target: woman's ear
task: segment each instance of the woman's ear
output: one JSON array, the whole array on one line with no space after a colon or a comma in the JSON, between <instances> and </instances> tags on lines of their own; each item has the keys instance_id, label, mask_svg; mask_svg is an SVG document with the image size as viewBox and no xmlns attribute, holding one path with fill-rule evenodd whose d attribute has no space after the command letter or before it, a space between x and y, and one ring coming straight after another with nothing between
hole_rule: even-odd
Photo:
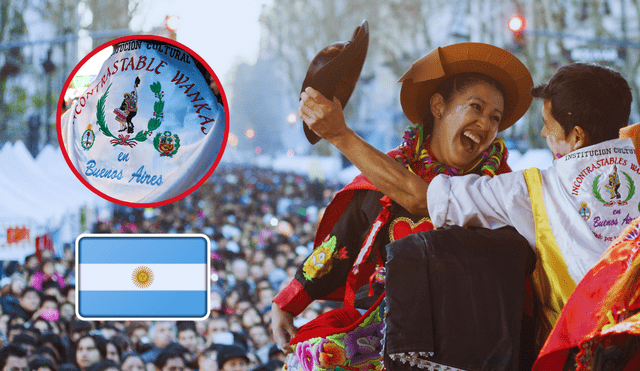
<instances>
[{"instance_id":1,"label":"woman's ear","mask_svg":"<svg viewBox=\"0 0 640 371\"><path fill-rule=\"evenodd\" d=\"M588 135L586 131L579 126L575 126L572 130L570 135L571 145L572 151L590 145L590 140Z\"/></svg>"},{"instance_id":2,"label":"woman's ear","mask_svg":"<svg viewBox=\"0 0 640 371\"><path fill-rule=\"evenodd\" d=\"M431 113L433 114L434 118L438 118L441 117L444 112L445 104L444 99L442 95L438 93L436 93L431 97L430 101Z\"/></svg>"}]
</instances>

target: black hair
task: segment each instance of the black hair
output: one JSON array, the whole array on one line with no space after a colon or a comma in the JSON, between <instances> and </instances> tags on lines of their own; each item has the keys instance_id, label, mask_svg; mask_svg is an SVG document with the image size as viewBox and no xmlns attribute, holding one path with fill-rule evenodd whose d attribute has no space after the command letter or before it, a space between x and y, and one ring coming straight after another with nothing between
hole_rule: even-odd
<instances>
[{"instance_id":1,"label":"black hair","mask_svg":"<svg viewBox=\"0 0 640 371\"><path fill-rule=\"evenodd\" d=\"M256 324L260 325L264 325L264 320L263 322L262 314L258 308L256 306L252 305L251 305L242 312L240 319L241 319L241 323L244 329L244 319L245 313L246 313L252 310L256 312L259 318L259 322ZM248 330L248 328L245 328L245 330Z\"/></svg>"},{"instance_id":2,"label":"black hair","mask_svg":"<svg viewBox=\"0 0 640 371\"><path fill-rule=\"evenodd\" d=\"M72 362L77 363L77 349L80 341L86 338L90 338L93 339L94 343L100 354L102 360L106 359L107 353L106 345L108 341L102 335L92 334L85 334L80 336L77 341L73 346L72 352L73 356Z\"/></svg>"},{"instance_id":3,"label":"black hair","mask_svg":"<svg viewBox=\"0 0 640 371\"><path fill-rule=\"evenodd\" d=\"M55 260L52 258L43 258L40 264L41 269L46 263L50 263L55 264Z\"/></svg>"},{"instance_id":4,"label":"black hair","mask_svg":"<svg viewBox=\"0 0 640 371\"><path fill-rule=\"evenodd\" d=\"M22 333L15 336L12 341L13 344L27 344L31 345L35 347L37 343L35 338L27 334L23 333Z\"/></svg>"},{"instance_id":5,"label":"black hair","mask_svg":"<svg viewBox=\"0 0 640 371\"><path fill-rule=\"evenodd\" d=\"M17 330L21 331L21 332L25 330L25 326L22 324L14 324L10 325L7 331L7 333L11 332L13 330ZM17 317L20 318L22 317Z\"/></svg>"},{"instance_id":6,"label":"black hair","mask_svg":"<svg viewBox=\"0 0 640 371\"><path fill-rule=\"evenodd\" d=\"M145 361L141 356L140 354L133 352L132 352L125 354L121 359L120 366L122 367L126 360L133 357L140 359L145 366L146 366L146 362Z\"/></svg>"},{"instance_id":7,"label":"black hair","mask_svg":"<svg viewBox=\"0 0 640 371\"><path fill-rule=\"evenodd\" d=\"M240 345L235 343L232 345L224 345L218 348L217 361L219 370L222 370L226 362L234 358L243 358L249 364L249 360L247 354L247 349Z\"/></svg>"},{"instance_id":8,"label":"black hair","mask_svg":"<svg viewBox=\"0 0 640 371\"><path fill-rule=\"evenodd\" d=\"M61 338L58 334L51 332L45 332L40 338L37 343L38 346L48 344L46 343L52 344L61 355L65 354L66 350Z\"/></svg>"},{"instance_id":9,"label":"black hair","mask_svg":"<svg viewBox=\"0 0 640 371\"><path fill-rule=\"evenodd\" d=\"M55 364L49 359L41 355L38 355L32 359L28 364L29 371L30 370L31 370L35 371L42 367L46 367L53 371L57 371L57 368Z\"/></svg>"},{"instance_id":10,"label":"black hair","mask_svg":"<svg viewBox=\"0 0 640 371\"><path fill-rule=\"evenodd\" d=\"M87 368L87 371L102 371L106 370L110 368L114 368L118 370L121 370L120 366L115 362L109 359L105 359L103 360L95 363L91 365Z\"/></svg>"},{"instance_id":11,"label":"black hair","mask_svg":"<svg viewBox=\"0 0 640 371\"><path fill-rule=\"evenodd\" d=\"M19 358L25 358L26 360L27 355L27 351L21 347L17 345L13 344L9 344L0 350L0 370L4 369L5 366L9 357L12 356Z\"/></svg>"},{"instance_id":12,"label":"black hair","mask_svg":"<svg viewBox=\"0 0 640 371\"><path fill-rule=\"evenodd\" d=\"M63 364L58 367L58 371L80 371L78 367L75 365L71 363L67 363Z\"/></svg>"},{"instance_id":13,"label":"black hair","mask_svg":"<svg viewBox=\"0 0 640 371\"><path fill-rule=\"evenodd\" d=\"M89 331L93 328L91 322L87 321L83 321L78 319L72 319L70 323L69 324L69 334L72 335L76 333L81 332Z\"/></svg>"},{"instance_id":14,"label":"black hair","mask_svg":"<svg viewBox=\"0 0 640 371\"><path fill-rule=\"evenodd\" d=\"M24 328L23 332L33 337L37 341L41 335L41 331L39 329L32 326L31 323L27 323ZM41 318L36 319L37 320Z\"/></svg>"},{"instance_id":15,"label":"black hair","mask_svg":"<svg viewBox=\"0 0 640 371\"><path fill-rule=\"evenodd\" d=\"M75 285L66 285L62 290L62 295L66 297L71 290L75 290Z\"/></svg>"},{"instance_id":16,"label":"black hair","mask_svg":"<svg viewBox=\"0 0 640 371\"><path fill-rule=\"evenodd\" d=\"M187 365L187 362L180 351L175 347L169 347L168 347L161 351L154 362L153 362L156 367L160 370L162 370L166 364L170 359L178 358L182 359L185 365Z\"/></svg>"},{"instance_id":17,"label":"black hair","mask_svg":"<svg viewBox=\"0 0 640 371\"><path fill-rule=\"evenodd\" d=\"M36 322L43 322L45 323L47 327L46 332L49 332L53 330L52 324L47 320L41 317L39 317L34 320L30 322L30 326L27 328L30 330L36 330L40 331L39 329L34 326ZM40 334L41 333L37 334L40 335Z\"/></svg>"},{"instance_id":18,"label":"black hair","mask_svg":"<svg viewBox=\"0 0 640 371\"><path fill-rule=\"evenodd\" d=\"M111 339L106 339L105 348L105 350L108 344L112 344L116 349L117 354L119 359L121 358L123 350L122 350L121 346Z\"/></svg>"},{"instance_id":19,"label":"black hair","mask_svg":"<svg viewBox=\"0 0 640 371\"><path fill-rule=\"evenodd\" d=\"M257 366L250 371L276 371L281 370L285 363L280 360L276 359L272 359L267 362L267 363Z\"/></svg>"},{"instance_id":20,"label":"black hair","mask_svg":"<svg viewBox=\"0 0 640 371\"><path fill-rule=\"evenodd\" d=\"M42 345L43 346L38 346L35 351L34 354L44 357L44 355L49 355L53 357L56 361L58 364L60 361L60 359L56 353L52 348L48 346Z\"/></svg>"},{"instance_id":21,"label":"black hair","mask_svg":"<svg viewBox=\"0 0 640 371\"><path fill-rule=\"evenodd\" d=\"M438 94L442 95L445 104L449 104L453 98L455 94L461 93L471 86L481 83L485 83L495 88L501 92L504 100L504 106L507 107L506 96L503 86L498 81L487 75L475 72L466 72L462 73L456 74L447 78L438 85L431 96L430 95L425 103L427 107L426 113L423 119L423 129L426 134L430 134L432 132L435 119L431 111L430 105L431 98L434 94Z\"/></svg>"},{"instance_id":22,"label":"black hair","mask_svg":"<svg viewBox=\"0 0 640 371\"><path fill-rule=\"evenodd\" d=\"M268 355L269 359L270 359L280 354L284 354L284 352L280 349L278 345L274 344L269 348Z\"/></svg>"},{"instance_id":23,"label":"black hair","mask_svg":"<svg viewBox=\"0 0 640 371\"><path fill-rule=\"evenodd\" d=\"M165 347L166 350L170 350L175 351L181 355L189 354L189 353L188 349L179 343L175 342L172 342Z\"/></svg>"},{"instance_id":24,"label":"black hair","mask_svg":"<svg viewBox=\"0 0 640 371\"><path fill-rule=\"evenodd\" d=\"M57 282L51 279L46 279L42 284L42 291L45 291L51 288L54 288L60 291L60 288Z\"/></svg>"},{"instance_id":25,"label":"black hair","mask_svg":"<svg viewBox=\"0 0 640 371\"><path fill-rule=\"evenodd\" d=\"M531 91L531 95L536 98L540 98L551 103L551 115L562 126L565 136L571 132L575 126L580 126L588 135L588 144L595 144L619 137L619 129L629 124L632 96L630 88L626 80L616 71L610 68L593 64L573 63L562 67L555 73L548 83L534 87Z\"/></svg>"},{"instance_id":26,"label":"black hair","mask_svg":"<svg viewBox=\"0 0 640 371\"><path fill-rule=\"evenodd\" d=\"M92 335L92 336L97 347L103 359L106 358L107 354L107 345L108 341L104 336L96 334ZM82 337L78 340L78 341L82 339Z\"/></svg>"},{"instance_id":27,"label":"black hair","mask_svg":"<svg viewBox=\"0 0 640 371\"><path fill-rule=\"evenodd\" d=\"M196 326L194 321L179 321L176 323L177 327L177 331L178 335L179 333L184 331L191 330L195 333L197 334L197 331Z\"/></svg>"},{"instance_id":28,"label":"black hair","mask_svg":"<svg viewBox=\"0 0 640 371\"><path fill-rule=\"evenodd\" d=\"M121 357L123 352L129 349L130 344L130 340L129 337L121 333L116 333L110 340L117 348L119 352L120 357Z\"/></svg>"},{"instance_id":29,"label":"black hair","mask_svg":"<svg viewBox=\"0 0 640 371\"><path fill-rule=\"evenodd\" d=\"M39 299L41 297L41 293L36 289L33 287L27 286L22 292L20 296L22 298L23 298L27 295L26 294L33 291L34 292L38 295Z\"/></svg>"},{"instance_id":30,"label":"black hair","mask_svg":"<svg viewBox=\"0 0 640 371\"><path fill-rule=\"evenodd\" d=\"M56 297L51 295L44 294L39 298L41 298L40 305L41 306L47 301L51 301L55 303L59 308L59 304L58 301Z\"/></svg>"}]
</instances>

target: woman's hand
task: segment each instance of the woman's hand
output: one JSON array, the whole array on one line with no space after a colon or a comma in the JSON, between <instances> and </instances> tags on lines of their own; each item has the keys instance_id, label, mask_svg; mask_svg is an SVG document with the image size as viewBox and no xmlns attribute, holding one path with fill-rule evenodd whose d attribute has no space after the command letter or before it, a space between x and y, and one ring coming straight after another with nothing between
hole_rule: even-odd
<instances>
[{"instance_id":1,"label":"woman's hand","mask_svg":"<svg viewBox=\"0 0 640 371\"><path fill-rule=\"evenodd\" d=\"M297 330L293 324L293 314L283 310L274 303L271 310L272 324L272 328L274 339L279 347L280 347L286 355L293 352L293 350L289 344L290 340L295 336Z\"/></svg>"},{"instance_id":2,"label":"woman's hand","mask_svg":"<svg viewBox=\"0 0 640 371\"><path fill-rule=\"evenodd\" d=\"M413 214L420 216L428 216L428 208L426 196L428 185L418 176L406 169L398 162L375 148L361 138L352 130L347 127L340 102L334 97L332 102L314 89L307 87L301 94L299 115L317 135L328 141L341 151L367 178L379 190Z\"/></svg>"},{"instance_id":3,"label":"woman's hand","mask_svg":"<svg viewBox=\"0 0 640 371\"><path fill-rule=\"evenodd\" d=\"M316 90L308 86L301 94L299 115L316 134L332 143L341 136L345 134L350 130L346 124L340 101L334 97L332 102Z\"/></svg>"}]
</instances>

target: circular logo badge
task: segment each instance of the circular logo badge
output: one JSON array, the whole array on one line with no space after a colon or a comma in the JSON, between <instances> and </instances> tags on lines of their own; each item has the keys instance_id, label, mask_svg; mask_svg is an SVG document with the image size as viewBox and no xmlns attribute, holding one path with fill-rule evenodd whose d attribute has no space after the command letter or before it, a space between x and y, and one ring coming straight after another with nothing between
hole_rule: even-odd
<instances>
[{"instance_id":1,"label":"circular logo badge","mask_svg":"<svg viewBox=\"0 0 640 371\"><path fill-rule=\"evenodd\" d=\"M192 192L208 179L222 157L229 133L228 112L226 97L218 79L206 62L186 46L168 38L146 35L138 35L117 39L99 47L82 60L67 80L60 99L74 100L68 111L63 112L60 104L58 115L58 136L63 155L76 176L93 192L112 202L131 207L157 207L177 200ZM86 64L97 66L92 70L82 69Z\"/></svg>"}]
</instances>

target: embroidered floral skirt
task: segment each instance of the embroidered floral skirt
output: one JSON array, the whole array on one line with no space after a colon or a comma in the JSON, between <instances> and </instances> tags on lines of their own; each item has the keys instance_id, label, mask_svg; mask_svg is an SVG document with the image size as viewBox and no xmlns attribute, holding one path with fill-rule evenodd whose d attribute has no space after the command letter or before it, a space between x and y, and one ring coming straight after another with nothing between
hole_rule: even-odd
<instances>
[{"instance_id":1,"label":"embroidered floral skirt","mask_svg":"<svg viewBox=\"0 0 640 371\"><path fill-rule=\"evenodd\" d=\"M386 288L384 302L380 298L364 316L354 309L335 309L320 316L299 329L293 346L294 351L287 359L285 370L298 371L350 370L357 371L382 370L385 364L388 371L405 370L446 370L450 371L509 370L518 369L518 360L525 277L531 273L535 264L535 255L525 239L512 228L496 230L475 230L454 227L445 229L416 233L387 245Z\"/></svg>"},{"instance_id":2,"label":"embroidered floral skirt","mask_svg":"<svg viewBox=\"0 0 640 371\"><path fill-rule=\"evenodd\" d=\"M324 326L317 332L324 335L307 339L292 345L294 352L288 355L284 369L288 371L320 371L329 370L378 371L383 369L382 344L384 328L383 314L384 308L384 300L378 300L375 306L353 323L338 329L336 333L330 334L332 326ZM342 311L342 308L328 312L308 324L316 325L335 311ZM343 320L343 324L348 321L350 320Z\"/></svg>"}]
</instances>

